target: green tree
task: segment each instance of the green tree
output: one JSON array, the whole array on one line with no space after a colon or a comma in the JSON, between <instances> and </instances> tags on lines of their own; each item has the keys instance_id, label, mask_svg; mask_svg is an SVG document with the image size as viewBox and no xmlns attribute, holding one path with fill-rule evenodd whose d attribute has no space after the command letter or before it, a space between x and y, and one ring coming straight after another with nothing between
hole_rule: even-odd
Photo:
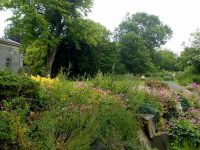
<instances>
[{"instance_id":1,"label":"green tree","mask_svg":"<svg viewBox=\"0 0 200 150\"><path fill-rule=\"evenodd\" d=\"M125 65L126 71L136 74L139 73L144 73L151 70L152 65L150 55L148 50L144 43L144 40L139 36L133 32L129 32L129 33L123 35L120 40L120 52L121 62Z\"/></svg>"},{"instance_id":2,"label":"green tree","mask_svg":"<svg viewBox=\"0 0 200 150\"><path fill-rule=\"evenodd\" d=\"M200 48L194 47L186 47L182 53L181 52L180 60L183 67L185 68L189 66L191 66L195 67L198 72L200 72Z\"/></svg>"},{"instance_id":3,"label":"green tree","mask_svg":"<svg viewBox=\"0 0 200 150\"><path fill-rule=\"evenodd\" d=\"M165 49L166 50L159 50L156 55L156 65L162 70L172 71L176 71L178 70L177 61L178 56L176 54L169 50Z\"/></svg>"},{"instance_id":4,"label":"green tree","mask_svg":"<svg viewBox=\"0 0 200 150\"><path fill-rule=\"evenodd\" d=\"M44 68L45 64L45 62L47 54L47 45L43 45L43 41L35 40L32 44L28 45L26 49L26 54L24 58L24 62L25 61L27 66L29 66L31 71L32 71L32 73L36 75L40 74L44 74L44 69L41 68Z\"/></svg>"},{"instance_id":5,"label":"green tree","mask_svg":"<svg viewBox=\"0 0 200 150\"><path fill-rule=\"evenodd\" d=\"M168 26L163 24L158 17L154 15L150 15L145 13L135 13L137 14L130 15L128 14L116 30L116 35L114 36L118 39L125 34L130 33L128 32L133 32L136 34L141 36L144 41L146 47L151 50L158 48L162 45L163 45L170 39L172 35L172 31Z\"/></svg>"},{"instance_id":6,"label":"green tree","mask_svg":"<svg viewBox=\"0 0 200 150\"><path fill-rule=\"evenodd\" d=\"M1 2L1 8L6 9L13 9L13 16L9 19L11 23L7 29L7 35L17 36L21 38L22 45L22 49L26 55L27 46L30 51L29 46L33 43L40 43L36 49L36 53L35 51L34 54L38 53L41 45L43 45L41 50L44 51L44 46L46 49L45 66L46 74L50 74L59 43L64 38L69 37L80 37L75 41L79 41L79 39L84 39L86 43L91 44L96 44L95 38L92 38L95 40L91 40L91 34L87 34L80 31L82 30L77 29L77 24L81 23L85 24L83 25L85 28L89 25L81 18L89 12L92 5L92 0L80 0L76 1L70 0L34 0L30 1L18 0L11 0L9 1L5 1ZM35 45L31 48L33 52L33 47L37 47Z\"/></svg>"},{"instance_id":7,"label":"green tree","mask_svg":"<svg viewBox=\"0 0 200 150\"><path fill-rule=\"evenodd\" d=\"M118 46L116 42L111 42L107 41L109 42L104 42L99 45L100 52L100 56L99 67L100 71L105 74L108 73L112 73L121 74L125 72L125 68L124 68L123 64L120 63L119 58L120 60L119 55Z\"/></svg>"},{"instance_id":8,"label":"green tree","mask_svg":"<svg viewBox=\"0 0 200 150\"><path fill-rule=\"evenodd\" d=\"M167 42L167 40L171 38L172 34L172 30L166 25L163 24L157 16L144 13L135 13L137 14L130 15L128 14L116 30L114 36L116 41L121 42L123 46L121 50L121 57L123 61L121 61L125 64L127 71L136 73L140 73L156 68L152 65L155 64L157 59L156 56L156 49ZM125 40L124 42L124 38L128 41L126 42ZM138 68L133 70L131 68ZM137 40L139 43L135 41L133 40ZM127 39L129 38L134 38L132 39ZM126 55L128 59L125 58ZM135 60L130 60L133 59Z\"/></svg>"},{"instance_id":9,"label":"green tree","mask_svg":"<svg viewBox=\"0 0 200 150\"><path fill-rule=\"evenodd\" d=\"M194 67L197 72L199 73L200 71L200 32L198 28L197 31L191 34L191 44L190 46L186 46L184 50L181 54L179 58L180 64L182 67L184 69L190 66L190 67Z\"/></svg>"},{"instance_id":10,"label":"green tree","mask_svg":"<svg viewBox=\"0 0 200 150\"><path fill-rule=\"evenodd\" d=\"M110 64L109 59L108 62L100 61L103 59L104 55L103 55L106 50L110 52L114 52L114 47L110 45L111 43L109 38L110 32L103 26L102 25L91 20L83 20L83 23L78 24L76 28L81 31L76 34L74 32L73 36L63 39L58 48L57 52L53 66L53 74L56 75L59 71L59 67L60 69L61 67L64 72L69 70L70 68L70 76L84 75L88 75L92 76L99 70L102 63L105 64ZM84 36L81 36L81 39L79 34L86 35L86 39L88 35L90 37L86 40L88 40L92 41L89 43L96 43L94 44L88 44L84 38ZM115 59L115 57L114 57L110 59ZM114 55L109 54L113 56L117 54L114 54ZM104 69L108 69L110 68L106 68Z\"/></svg>"}]
</instances>

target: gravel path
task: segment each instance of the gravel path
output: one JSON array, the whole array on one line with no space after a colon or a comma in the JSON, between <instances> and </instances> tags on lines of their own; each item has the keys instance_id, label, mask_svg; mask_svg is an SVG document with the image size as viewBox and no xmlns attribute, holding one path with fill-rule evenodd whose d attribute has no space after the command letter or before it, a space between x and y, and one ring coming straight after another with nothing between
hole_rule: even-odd
<instances>
[{"instance_id":1,"label":"gravel path","mask_svg":"<svg viewBox=\"0 0 200 150\"><path fill-rule=\"evenodd\" d=\"M186 90L186 88L177 84L176 82L170 81L166 81L166 82L172 90L179 92L178 91Z\"/></svg>"},{"instance_id":2,"label":"gravel path","mask_svg":"<svg viewBox=\"0 0 200 150\"><path fill-rule=\"evenodd\" d=\"M186 87L178 85L176 82L172 81L168 81L164 82L167 83L171 89L175 91L177 93L181 91L183 92L187 92L188 90L187 91ZM197 98L200 99L199 92L198 92L194 90L193 92L192 90L193 95Z\"/></svg>"}]
</instances>

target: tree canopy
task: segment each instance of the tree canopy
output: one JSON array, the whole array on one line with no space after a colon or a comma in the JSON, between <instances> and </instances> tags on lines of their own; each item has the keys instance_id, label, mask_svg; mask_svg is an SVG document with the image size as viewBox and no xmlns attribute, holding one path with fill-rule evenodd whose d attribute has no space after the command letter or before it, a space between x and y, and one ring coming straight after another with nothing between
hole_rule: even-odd
<instances>
[{"instance_id":1,"label":"tree canopy","mask_svg":"<svg viewBox=\"0 0 200 150\"><path fill-rule=\"evenodd\" d=\"M195 67L198 71L199 73L200 71L200 48L192 47L186 47L185 49L181 54L180 58L182 66L186 67L191 66Z\"/></svg>"},{"instance_id":2,"label":"tree canopy","mask_svg":"<svg viewBox=\"0 0 200 150\"><path fill-rule=\"evenodd\" d=\"M192 38L191 44L190 46L186 46L184 50L181 54L179 60L180 58L180 63L183 69L184 68L185 68L189 66L194 67L199 74L200 70L200 32L198 29L197 31L191 34L191 38Z\"/></svg>"},{"instance_id":3,"label":"tree canopy","mask_svg":"<svg viewBox=\"0 0 200 150\"><path fill-rule=\"evenodd\" d=\"M154 65L156 65L156 49L167 42L168 39L171 38L172 34L172 30L166 25L165 25L161 22L157 16L144 13L135 13L137 14L130 15L128 14L119 26L115 31L115 35L114 36L116 41L120 43L121 47L120 45L119 49L121 57L121 61L125 66L128 72L135 73L143 73L151 70L151 71L155 69Z\"/></svg>"},{"instance_id":4,"label":"tree canopy","mask_svg":"<svg viewBox=\"0 0 200 150\"><path fill-rule=\"evenodd\" d=\"M173 71L177 71L178 69L177 63L178 57L176 54L169 50L165 49L163 50L159 50L156 54L156 65L162 70Z\"/></svg>"},{"instance_id":5,"label":"tree canopy","mask_svg":"<svg viewBox=\"0 0 200 150\"><path fill-rule=\"evenodd\" d=\"M28 65L34 74L47 75L56 75L61 70L68 71L70 67L70 72L73 76L86 74L93 75L100 69L103 73L110 73L114 71L122 73L127 72L138 74L144 73L153 69L155 64L156 51L155 50L167 42L167 41L172 35L172 30L161 22L157 16L144 13L138 13L131 15L127 15L126 17L115 31L114 35L115 41L111 42L110 37L111 33L102 25L86 18L88 12L89 12L92 5L92 0L80 0L76 1L70 0L51 0L47 1L41 0L34 0L30 1L19 0L17 1L11 0L1 2L1 9L13 9L13 16L8 20L12 21L6 30L6 36L21 42L21 49L25 56L25 64ZM162 58L164 64L165 54L159 54L160 58Z\"/></svg>"},{"instance_id":6,"label":"tree canopy","mask_svg":"<svg viewBox=\"0 0 200 150\"><path fill-rule=\"evenodd\" d=\"M92 5L92 0L80 0L76 1L70 0L47 0L49 1L41 0L34 0L30 1L18 0L19 1L12 0L9 1L3 1L1 4L1 8L12 9L13 11L13 16L8 20L12 21L7 30L7 35L12 35L20 37L23 40L21 40L24 52L26 55L26 48L28 47L37 41L36 43L40 43L39 46L41 45L46 48L46 62L45 60L46 70L47 74L50 74L52 66L58 46L61 40L66 37L71 38L76 41L77 45L79 40L83 40L89 44L97 44L95 37L97 35L92 33L88 27L91 23L88 21L86 21L82 18L89 12ZM83 24L77 28L77 24L81 24L79 23ZM84 32L82 32L81 28L84 28ZM94 36L93 38L90 37Z\"/></svg>"},{"instance_id":7,"label":"tree canopy","mask_svg":"<svg viewBox=\"0 0 200 150\"><path fill-rule=\"evenodd\" d=\"M154 15L150 15L145 13L135 13L137 14L130 15L128 14L116 30L116 36L115 34L116 39L118 39L125 34L130 33L128 32L133 32L138 35L141 36L145 43L145 45L147 48L152 50L152 49L160 47L160 46L165 44L171 37L172 35L172 31L168 26L163 24L158 17Z\"/></svg>"},{"instance_id":8,"label":"tree canopy","mask_svg":"<svg viewBox=\"0 0 200 150\"><path fill-rule=\"evenodd\" d=\"M136 34L132 32L131 32L122 36L120 40L120 51L121 61L125 66L125 67L128 72L137 74L138 73L143 73L148 72L151 66L152 65L151 60L149 53L149 51L146 46L145 47L144 41L141 37Z\"/></svg>"}]
</instances>

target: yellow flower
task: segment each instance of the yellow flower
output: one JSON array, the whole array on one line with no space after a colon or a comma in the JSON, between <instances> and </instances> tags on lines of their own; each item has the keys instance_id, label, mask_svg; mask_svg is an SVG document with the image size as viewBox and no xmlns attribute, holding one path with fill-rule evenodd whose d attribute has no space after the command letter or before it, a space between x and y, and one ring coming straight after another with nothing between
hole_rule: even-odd
<instances>
[{"instance_id":1,"label":"yellow flower","mask_svg":"<svg viewBox=\"0 0 200 150\"><path fill-rule=\"evenodd\" d=\"M52 89L55 84L59 84L60 80L57 78L52 79L49 77L45 78L47 77L33 76L31 76L31 79L37 82L39 82L42 87L48 89Z\"/></svg>"}]
</instances>

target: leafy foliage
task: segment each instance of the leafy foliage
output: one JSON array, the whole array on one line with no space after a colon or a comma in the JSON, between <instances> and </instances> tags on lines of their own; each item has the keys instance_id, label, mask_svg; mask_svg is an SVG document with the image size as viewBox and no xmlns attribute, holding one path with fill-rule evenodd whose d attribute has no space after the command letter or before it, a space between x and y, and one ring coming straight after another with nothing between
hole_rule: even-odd
<instances>
[{"instance_id":1,"label":"leafy foliage","mask_svg":"<svg viewBox=\"0 0 200 150\"><path fill-rule=\"evenodd\" d=\"M182 108L182 109L184 112L188 110L190 107L190 103L189 105L188 99L187 99L181 95L177 95L179 96L179 100L181 104Z\"/></svg>"},{"instance_id":2,"label":"leafy foliage","mask_svg":"<svg viewBox=\"0 0 200 150\"><path fill-rule=\"evenodd\" d=\"M148 49L145 47L144 42L139 36L132 32L131 32L122 36L120 42L120 53L121 61L125 66L127 72L134 73L144 73L150 70L151 68L151 60Z\"/></svg>"},{"instance_id":3,"label":"leafy foliage","mask_svg":"<svg viewBox=\"0 0 200 150\"><path fill-rule=\"evenodd\" d=\"M37 94L38 89L38 85L33 81L28 78L29 77L21 76L17 76L9 71L0 71L0 100L7 98L13 98L17 96L22 96L35 98Z\"/></svg>"},{"instance_id":4,"label":"leafy foliage","mask_svg":"<svg viewBox=\"0 0 200 150\"><path fill-rule=\"evenodd\" d=\"M7 119L6 114L7 113L1 112L0 113L0 118L1 116L0 123L0 143L7 142L11 144L15 143L14 142L14 135L11 128L9 121L9 119Z\"/></svg>"},{"instance_id":5,"label":"leafy foliage","mask_svg":"<svg viewBox=\"0 0 200 150\"><path fill-rule=\"evenodd\" d=\"M182 63L182 65L186 67L188 66L192 66L196 68L198 72L200 71L199 64L200 64L199 59L200 61L199 57L200 59L200 49L195 47L193 48L194 47L188 48L190 47L186 48L185 49L181 54L180 59Z\"/></svg>"},{"instance_id":6,"label":"leafy foliage","mask_svg":"<svg viewBox=\"0 0 200 150\"><path fill-rule=\"evenodd\" d=\"M171 71L176 71L178 70L177 59L176 53L175 55L172 51L168 50L162 50L158 51L156 55L156 59L155 62L157 66L160 66L158 67L162 70Z\"/></svg>"},{"instance_id":7,"label":"leafy foliage","mask_svg":"<svg viewBox=\"0 0 200 150\"><path fill-rule=\"evenodd\" d=\"M124 64L127 72L134 73L139 73L152 72L156 70L155 66L152 64L155 64L157 59L155 55L156 54L155 49L166 43L169 38L170 38L172 34L172 30L166 25L165 25L161 22L157 16L151 15L144 13L138 13L131 15L127 15L120 25L119 26L115 31L115 35L114 36L116 41L118 41L120 45L119 46L120 56L122 64Z\"/></svg>"},{"instance_id":8,"label":"leafy foliage","mask_svg":"<svg viewBox=\"0 0 200 150\"><path fill-rule=\"evenodd\" d=\"M175 142L177 142L178 148L183 148L184 146L184 144L188 144L191 150L192 149L198 149L198 147L200 143L200 133L199 128L195 125L191 123L186 120L181 120L176 122L175 126L172 127L170 131L171 136L175 139Z\"/></svg>"},{"instance_id":9,"label":"leafy foliage","mask_svg":"<svg viewBox=\"0 0 200 150\"><path fill-rule=\"evenodd\" d=\"M91 21L86 21L81 18L86 15L92 5L92 1L90 0L73 1L69 0L63 1L64 0L53 1L55 0L46 1L42 0L36 1L25 1L21 0L17 1L11 0L11 1L2 3L2 7L8 9L13 9L13 16L9 19L11 23L8 28L6 33L8 37L15 36L20 38L22 44L21 48L25 53L27 58L31 58L33 56L39 59L39 62L32 59L26 59L29 65L32 67L34 72L36 68L36 73L38 73L38 68L42 69L41 66L45 64L45 70L47 74L51 73L52 66L57 49L59 45L63 38L68 38L72 39L75 43L79 43L79 40L82 40L88 44L95 45L96 43L96 34L92 33L93 28L87 28L91 25ZM43 51L39 55L38 51ZM78 26L76 25L81 24Z\"/></svg>"},{"instance_id":10,"label":"leafy foliage","mask_svg":"<svg viewBox=\"0 0 200 150\"><path fill-rule=\"evenodd\" d=\"M160 118L165 119L164 114L172 110L177 111L178 100L176 95L166 87L160 83L156 84L152 87L148 87L144 86L144 81L130 74L124 75L108 75L104 76L100 72L94 79L87 81L75 81L65 80L61 75L57 78L52 79L38 76L31 76L32 82L36 84L39 89L36 93L35 99L29 95L16 95L11 98L7 97L0 106L0 114L1 118L0 123L0 144L5 149L78 149L76 148L85 150L94 147L99 144L108 149L144 149L143 144L139 142L138 130L142 128L141 119L141 114L150 114L155 115L155 121L160 123ZM185 137L179 139L186 139L190 136L197 139L192 142L188 141L189 146L193 145L198 142L197 138L199 119L198 120L199 112L198 108L192 108L194 104L192 103L191 107L186 109L183 115L180 110L181 117L190 120L186 125L179 125L179 123L173 123L172 130L175 139L179 137L183 133ZM169 124L165 124L161 127L165 132ZM176 125L181 130L180 135L177 131ZM21 76L13 75L20 80ZM181 105L186 108L185 102ZM3 74L7 76L8 72ZM28 81L31 78L26 77ZM192 120L195 123L191 125ZM39 87L35 82L38 82Z\"/></svg>"},{"instance_id":11,"label":"leafy foliage","mask_svg":"<svg viewBox=\"0 0 200 150\"><path fill-rule=\"evenodd\" d=\"M166 41L170 38L172 34L172 30L166 25L165 25L160 21L158 17L154 15L150 15L145 13L137 13L135 14L126 16L124 21L118 26L120 27L116 29L116 34L117 38L119 38L125 34L130 33L128 32L133 32L141 37L144 41L146 47L151 50L160 46L166 43Z\"/></svg>"},{"instance_id":12,"label":"leafy foliage","mask_svg":"<svg viewBox=\"0 0 200 150\"><path fill-rule=\"evenodd\" d=\"M100 44L99 48L100 50L100 55L99 68L102 73L107 74L105 73L110 73L121 74L126 72L124 65L120 62L120 56L118 50L118 46L116 42L107 42Z\"/></svg>"}]
</instances>

